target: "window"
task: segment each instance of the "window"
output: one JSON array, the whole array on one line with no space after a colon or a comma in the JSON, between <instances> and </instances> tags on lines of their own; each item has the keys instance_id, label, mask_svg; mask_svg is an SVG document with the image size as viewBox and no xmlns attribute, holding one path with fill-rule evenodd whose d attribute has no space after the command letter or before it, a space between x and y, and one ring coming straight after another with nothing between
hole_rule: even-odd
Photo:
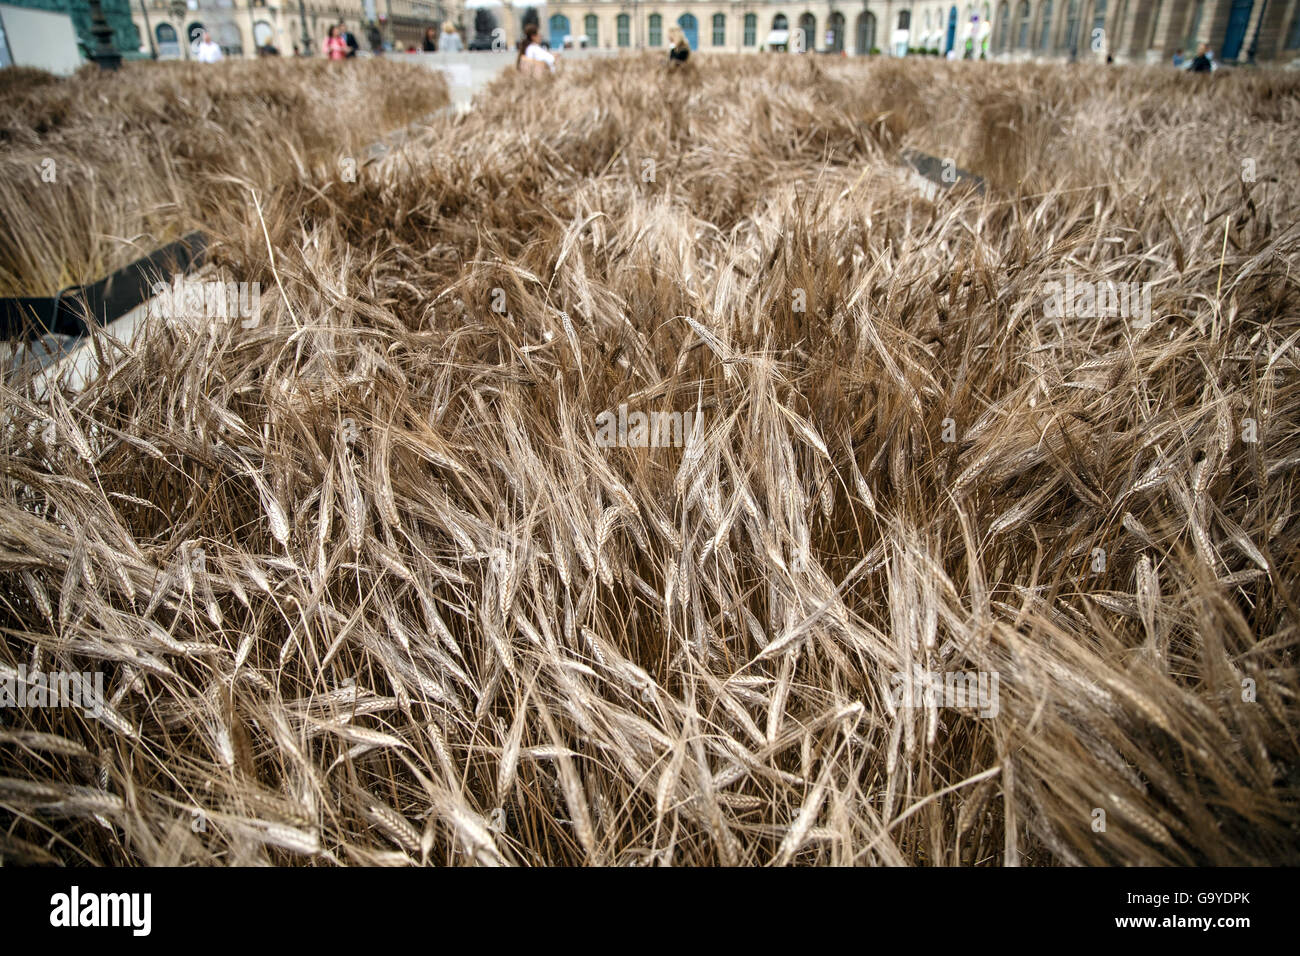
<instances>
[{"instance_id":1,"label":"window","mask_svg":"<svg viewBox=\"0 0 1300 956\"><path fill-rule=\"evenodd\" d=\"M1052 19L1053 7L1052 0L1045 0L1042 6L1041 19L1041 30L1039 46L1040 50L1045 51L1049 50L1051 19Z\"/></svg>"},{"instance_id":2,"label":"window","mask_svg":"<svg viewBox=\"0 0 1300 956\"><path fill-rule=\"evenodd\" d=\"M1184 49L1190 53L1195 50L1204 8L1204 0L1197 0L1189 26L1189 28L1184 45Z\"/></svg>"},{"instance_id":3,"label":"window","mask_svg":"<svg viewBox=\"0 0 1300 956\"><path fill-rule=\"evenodd\" d=\"M832 12L828 20L826 41L828 50L834 53L842 53L844 49L844 38L845 24L843 15L837 12Z\"/></svg>"},{"instance_id":4,"label":"window","mask_svg":"<svg viewBox=\"0 0 1300 956\"><path fill-rule=\"evenodd\" d=\"M584 18L584 30L587 40L589 46L594 47L599 46L598 37L598 17L594 14L587 14Z\"/></svg>"},{"instance_id":5,"label":"window","mask_svg":"<svg viewBox=\"0 0 1300 956\"><path fill-rule=\"evenodd\" d=\"M658 14L651 14L648 19L648 46L655 47L662 45L663 41L662 30L662 16Z\"/></svg>"},{"instance_id":6,"label":"window","mask_svg":"<svg viewBox=\"0 0 1300 956\"><path fill-rule=\"evenodd\" d=\"M1079 0L1070 0L1067 10L1066 27L1064 38L1064 49L1069 52L1077 52L1079 20Z\"/></svg>"},{"instance_id":7,"label":"window","mask_svg":"<svg viewBox=\"0 0 1300 956\"><path fill-rule=\"evenodd\" d=\"M712 18L712 46L725 46L726 18L725 14L719 13L715 13Z\"/></svg>"},{"instance_id":8,"label":"window","mask_svg":"<svg viewBox=\"0 0 1300 956\"><path fill-rule=\"evenodd\" d=\"M788 18L783 14L778 14L773 17L772 30L788 30Z\"/></svg>"},{"instance_id":9,"label":"window","mask_svg":"<svg viewBox=\"0 0 1300 956\"><path fill-rule=\"evenodd\" d=\"M1094 15L1091 33L1088 39L1090 48L1099 52L1109 46L1105 33L1105 25L1107 9L1107 0L1095 0Z\"/></svg>"},{"instance_id":10,"label":"window","mask_svg":"<svg viewBox=\"0 0 1300 956\"><path fill-rule=\"evenodd\" d=\"M744 31L743 38L744 46L749 47L756 46L757 15L751 13L744 16Z\"/></svg>"},{"instance_id":11,"label":"window","mask_svg":"<svg viewBox=\"0 0 1300 956\"><path fill-rule=\"evenodd\" d=\"M271 44L274 36L274 31L270 23L264 20L259 20L254 25L254 39L256 47L261 48Z\"/></svg>"},{"instance_id":12,"label":"window","mask_svg":"<svg viewBox=\"0 0 1300 956\"><path fill-rule=\"evenodd\" d=\"M1300 49L1300 9L1298 9L1293 17L1291 24L1286 36L1285 49L1288 50Z\"/></svg>"},{"instance_id":13,"label":"window","mask_svg":"<svg viewBox=\"0 0 1300 956\"><path fill-rule=\"evenodd\" d=\"M158 50L160 58L175 58L180 56L180 48L177 31L174 27L166 23L162 23L156 28L155 33L158 45Z\"/></svg>"},{"instance_id":14,"label":"window","mask_svg":"<svg viewBox=\"0 0 1300 956\"><path fill-rule=\"evenodd\" d=\"M568 18L561 14L556 14L549 17L548 25L549 45L554 49L562 49L569 32L570 26Z\"/></svg>"},{"instance_id":15,"label":"window","mask_svg":"<svg viewBox=\"0 0 1300 956\"><path fill-rule=\"evenodd\" d=\"M900 11L898 18L898 29L903 30L910 29L910 11Z\"/></svg>"},{"instance_id":16,"label":"window","mask_svg":"<svg viewBox=\"0 0 1300 956\"><path fill-rule=\"evenodd\" d=\"M815 47L816 35L816 17L810 13L806 13L800 16L799 23L799 28L802 32L802 50L812 51Z\"/></svg>"},{"instance_id":17,"label":"window","mask_svg":"<svg viewBox=\"0 0 1300 956\"><path fill-rule=\"evenodd\" d=\"M630 17L626 14L619 14L616 21L617 41L617 45L622 48L626 48L630 46Z\"/></svg>"},{"instance_id":18,"label":"window","mask_svg":"<svg viewBox=\"0 0 1300 956\"><path fill-rule=\"evenodd\" d=\"M1019 49L1027 49L1029 44L1029 38L1031 11L1029 0L1022 0L1019 10L1018 34L1016 47Z\"/></svg>"},{"instance_id":19,"label":"window","mask_svg":"<svg viewBox=\"0 0 1300 956\"><path fill-rule=\"evenodd\" d=\"M1007 0L1003 0L998 9L997 38L997 44L996 48L999 52L1006 49L1009 35L1009 7Z\"/></svg>"},{"instance_id":20,"label":"window","mask_svg":"<svg viewBox=\"0 0 1300 956\"><path fill-rule=\"evenodd\" d=\"M1156 33L1162 12L1163 4L1163 0L1157 0L1149 22L1147 48L1152 49L1156 47Z\"/></svg>"}]
</instances>

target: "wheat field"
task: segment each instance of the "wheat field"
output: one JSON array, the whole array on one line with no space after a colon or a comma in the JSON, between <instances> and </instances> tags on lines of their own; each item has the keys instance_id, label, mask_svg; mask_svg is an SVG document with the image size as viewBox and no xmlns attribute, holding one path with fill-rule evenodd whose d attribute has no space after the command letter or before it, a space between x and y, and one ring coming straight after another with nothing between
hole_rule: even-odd
<instances>
[{"instance_id":1,"label":"wheat field","mask_svg":"<svg viewBox=\"0 0 1300 956\"><path fill-rule=\"evenodd\" d=\"M33 169L53 146L111 165L153 148L150 173L80 197L0 182L7 223L0 272L12 295L109 262L125 237L203 224L214 239L207 280L259 284L257 315L239 320L188 307L150 321L130 347L96 339L98 376L81 391L11 374L0 395L0 680L31 671L102 674L100 713L44 706L0 710L0 859L110 865L1180 865L1300 863L1297 718L1300 263L1300 77L1260 71L1202 79L1163 69L712 56L676 75L648 56L570 65L539 83L504 75L463 116L440 114L347 178L338 159L446 101L389 63L296 77L289 62L183 79L217 104L201 140L145 104L165 79L144 69L0 93L8 162ZM901 157L910 148L984 177L985 189L921 183ZM88 82L116 106L49 131L41 118ZM1052 290L1129 287L1118 314ZM268 127L265 87L296 106ZM324 84L340 101L332 140Z\"/></svg>"}]
</instances>

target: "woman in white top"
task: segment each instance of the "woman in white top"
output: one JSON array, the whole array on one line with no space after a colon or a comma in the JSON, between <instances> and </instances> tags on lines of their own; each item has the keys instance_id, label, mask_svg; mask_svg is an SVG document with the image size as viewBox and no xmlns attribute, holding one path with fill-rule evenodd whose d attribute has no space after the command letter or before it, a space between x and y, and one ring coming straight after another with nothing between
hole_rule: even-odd
<instances>
[{"instance_id":1,"label":"woman in white top","mask_svg":"<svg viewBox=\"0 0 1300 956\"><path fill-rule=\"evenodd\" d=\"M519 56L517 60L517 67L521 72L534 75L543 74L553 69L556 61L555 56L538 42L538 26L531 23L524 27L524 35L519 44Z\"/></svg>"}]
</instances>

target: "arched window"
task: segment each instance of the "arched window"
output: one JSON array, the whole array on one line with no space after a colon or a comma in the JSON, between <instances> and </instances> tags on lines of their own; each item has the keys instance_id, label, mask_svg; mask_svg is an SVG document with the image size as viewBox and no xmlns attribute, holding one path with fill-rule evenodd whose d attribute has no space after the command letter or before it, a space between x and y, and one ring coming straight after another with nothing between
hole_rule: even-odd
<instances>
[{"instance_id":1,"label":"arched window","mask_svg":"<svg viewBox=\"0 0 1300 956\"><path fill-rule=\"evenodd\" d=\"M1031 10L1029 0L1022 0L1018 10L1016 49L1028 49L1029 35L1031 15Z\"/></svg>"},{"instance_id":2,"label":"arched window","mask_svg":"<svg viewBox=\"0 0 1300 956\"><path fill-rule=\"evenodd\" d=\"M273 43L274 31L270 23L264 20L255 21L254 28L254 42L256 47L260 49Z\"/></svg>"},{"instance_id":3,"label":"arched window","mask_svg":"<svg viewBox=\"0 0 1300 956\"><path fill-rule=\"evenodd\" d=\"M1009 30L1009 20L1010 14L1008 0L1003 0L999 6L997 16L997 38L996 49L1000 52L1004 51L1008 48Z\"/></svg>"},{"instance_id":4,"label":"arched window","mask_svg":"<svg viewBox=\"0 0 1300 956\"><path fill-rule=\"evenodd\" d=\"M844 48L844 16L837 12L832 12L828 20L828 35L827 49L834 53L841 53Z\"/></svg>"},{"instance_id":5,"label":"arched window","mask_svg":"<svg viewBox=\"0 0 1300 956\"><path fill-rule=\"evenodd\" d=\"M875 48L876 20L874 14L867 12L858 16L856 33L857 41L855 51L857 55L867 55Z\"/></svg>"},{"instance_id":6,"label":"arched window","mask_svg":"<svg viewBox=\"0 0 1300 956\"><path fill-rule=\"evenodd\" d=\"M726 31L726 18L725 14L719 13L715 13L712 18L712 45L716 47L724 46L726 41L725 37Z\"/></svg>"},{"instance_id":7,"label":"arched window","mask_svg":"<svg viewBox=\"0 0 1300 956\"><path fill-rule=\"evenodd\" d=\"M587 14L584 18L584 32L586 36L589 47L596 47L599 45L598 38L598 17L594 14Z\"/></svg>"},{"instance_id":8,"label":"arched window","mask_svg":"<svg viewBox=\"0 0 1300 956\"><path fill-rule=\"evenodd\" d=\"M622 48L626 48L630 46L630 16L626 14L619 14L616 21L617 45Z\"/></svg>"},{"instance_id":9,"label":"arched window","mask_svg":"<svg viewBox=\"0 0 1300 956\"><path fill-rule=\"evenodd\" d=\"M536 26L540 29L540 18L539 13L536 7L531 6L526 8L521 21L521 26L525 28L530 24Z\"/></svg>"},{"instance_id":10,"label":"arched window","mask_svg":"<svg viewBox=\"0 0 1300 956\"><path fill-rule=\"evenodd\" d=\"M1079 0L1069 0L1066 19L1063 47L1067 52L1076 52L1078 48L1079 12Z\"/></svg>"},{"instance_id":11,"label":"arched window","mask_svg":"<svg viewBox=\"0 0 1300 956\"><path fill-rule=\"evenodd\" d=\"M784 14L778 13L773 17L772 28L774 30L789 30L788 19Z\"/></svg>"},{"instance_id":12,"label":"arched window","mask_svg":"<svg viewBox=\"0 0 1300 956\"><path fill-rule=\"evenodd\" d=\"M181 54L178 36L175 28L167 23L160 23L155 31L160 58L178 58Z\"/></svg>"},{"instance_id":13,"label":"arched window","mask_svg":"<svg viewBox=\"0 0 1300 956\"><path fill-rule=\"evenodd\" d=\"M903 30L910 29L910 11L904 10L899 13L898 18L898 29Z\"/></svg>"},{"instance_id":14,"label":"arched window","mask_svg":"<svg viewBox=\"0 0 1300 956\"><path fill-rule=\"evenodd\" d=\"M648 21L648 37L647 42L649 46L654 47L661 46L663 41L662 16L656 13L649 16Z\"/></svg>"},{"instance_id":15,"label":"arched window","mask_svg":"<svg viewBox=\"0 0 1300 956\"><path fill-rule=\"evenodd\" d=\"M757 20L757 15L751 13L744 16L744 22L743 42L745 47L752 47L756 45Z\"/></svg>"},{"instance_id":16,"label":"arched window","mask_svg":"<svg viewBox=\"0 0 1300 956\"><path fill-rule=\"evenodd\" d=\"M205 30L203 23L196 21L190 23L186 29L186 35L187 41L191 48L195 48L200 41Z\"/></svg>"},{"instance_id":17,"label":"arched window","mask_svg":"<svg viewBox=\"0 0 1300 956\"><path fill-rule=\"evenodd\" d=\"M1041 52L1048 52L1050 48L1050 35L1053 10L1053 0L1044 0L1041 6L1040 17L1040 37L1038 46Z\"/></svg>"},{"instance_id":18,"label":"arched window","mask_svg":"<svg viewBox=\"0 0 1300 956\"><path fill-rule=\"evenodd\" d=\"M698 49L698 20L692 13L685 13L677 18L677 24L681 29L688 45L691 50Z\"/></svg>"},{"instance_id":19,"label":"arched window","mask_svg":"<svg viewBox=\"0 0 1300 956\"><path fill-rule=\"evenodd\" d=\"M802 50L813 51L816 45L816 32L817 24L816 17L810 12L806 12L800 16L799 23L799 29L803 32L802 41Z\"/></svg>"},{"instance_id":20,"label":"arched window","mask_svg":"<svg viewBox=\"0 0 1300 956\"><path fill-rule=\"evenodd\" d=\"M1163 10L1163 0L1156 0L1149 22L1148 27L1147 49L1152 49L1156 47L1156 35L1159 23Z\"/></svg>"},{"instance_id":21,"label":"arched window","mask_svg":"<svg viewBox=\"0 0 1300 956\"><path fill-rule=\"evenodd\" d=\"M570 24L567 16L556 14L549 17L548 26L549 45L554 49L561 49L570 30Z\"/></svg>"}]
</instances>

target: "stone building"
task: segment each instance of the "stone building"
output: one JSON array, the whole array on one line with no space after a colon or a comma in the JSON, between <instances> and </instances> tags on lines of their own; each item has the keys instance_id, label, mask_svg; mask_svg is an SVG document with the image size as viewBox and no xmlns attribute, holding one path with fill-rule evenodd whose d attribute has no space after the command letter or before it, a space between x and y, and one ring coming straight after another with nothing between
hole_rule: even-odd
<instances>
[{"instance_id":1,"label":"stone building","mask_svg":"<svg viewBox=\"0 0 1300 956\"><path fill-rule=\"evenodd\" d=\"M373 26L395 50L420 45L425 29L461 17L461 3L435 0L134 0L134 20L144 41L142 53L165 59L182 59L191 55L190 48L196 36L206 29L223 48L227 56L254 56L257 49L272 44L283 55L290 55L303 44L304 18L311 52L318 55L330 26L341 21L355 34L363 49L370 49L369 32Z\"/></svg>"},{"instance_id":2,"label":"stone building","mask_svg":"<svg viewBox=\"0 0 1300 956\"><path fill-rule=\"evenodd\" d=\"M669 26L680 25L692 47L705 52L754 52L777 49L802 49L831 53L904 55L918 51L991 58L1105 59L1109 53L1119 62L1167 62L1177 49L1192 50L1198 41L1207 42L1222 62L1248 62L1252 48L1258 62L1289 62L1300 56L1300 0L980 0L960 3L899 0L867 0L861 3L826 2L669 0L553 0L546 8L542 29L554 48L567 44L636 49L666 47Z\"/></svg>"}]
</instances>

